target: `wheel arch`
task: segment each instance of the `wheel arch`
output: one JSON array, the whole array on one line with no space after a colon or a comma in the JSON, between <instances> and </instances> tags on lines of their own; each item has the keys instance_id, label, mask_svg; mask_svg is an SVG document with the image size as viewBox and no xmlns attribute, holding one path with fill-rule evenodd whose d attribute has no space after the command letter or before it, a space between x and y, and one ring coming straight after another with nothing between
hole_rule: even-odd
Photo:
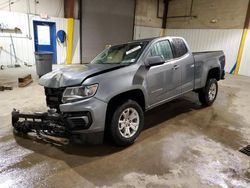
<instances>
[{"instance_id":1,"label":"wheel arch","mask_svg":"<svg viewBox=\"0 0 250 188\"><path fill-rule=\"evenodd\" d=\"M220 68L218 67L214 67L216 68L213 68L208 71L207 77L206 81L207 80L211 78L215 78L218 82L220 79Z\"/></svg>"},{"instance_id":2,"label":"wheel arch","mask_svg":"<svg viewBox=\"0 0 250 188\"><path fill-rule=\"evenodd\" d=\"M112 115L115 110L117 106L123 103L128 100L132 100L138 103L141 107L144 112L146 109L145 97L143 91L140 89L134 89L124 92L120 93L114 96L109 100L106 112L106 117L105 128L106 130L107 125L111 119L112 117Z\"/></svg>"},{"instance_id":3,"label":"wheel arch","mask_svg":"<svg viewBox=\"0 0 250 188\"><path fill-rule=\"evenodd\" d=\"M127 100L133 100L139 104L143 110L144 112L146 108L145 99L145 97L143 91L140 89L133 89L128 91L120 93L114 96L109 100L107 108L109 108L113 105L118 105L126 101Z\"/></svg>"},{"instance_id":4,"label":"wheel arch","mask_svg":"<svg viewBox=\"0 0 250 188\"><path fill-rule=\"evenodd\" d=\"M113 114L115 114L117 107L124 104L126 102L130 100L132 100L138 103L142 110L140 110L142 114L142 122L144 122L143 112L144 112L146 107L145 100L145 96L142 90L140 89L133 89L131 90L117 94L110 99L107 106L106 114L105 129L104 127L105 134L105 138L108 139L112 138L118 145L127 145L127 143L123 142L123 143L119 141L118 143L117 140L116 141L113 131ZM130 145L133 141L130 143L129 143Z\"/></svg>"}]
</instances>

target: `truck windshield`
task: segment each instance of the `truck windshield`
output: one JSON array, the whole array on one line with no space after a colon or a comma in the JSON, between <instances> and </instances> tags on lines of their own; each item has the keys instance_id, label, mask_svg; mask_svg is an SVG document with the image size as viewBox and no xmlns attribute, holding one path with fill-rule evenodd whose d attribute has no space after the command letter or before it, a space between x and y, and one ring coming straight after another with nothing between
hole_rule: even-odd
<instances>
[{"instance_id":1,"label":"truck windshield","mask_svg":"<svg viewBox=\"0 0 250 188\"><path fill-rule=\"evenodd\" d=\"M136 62L139 57L141 54L147 43L146 41L142 42L135 42L119 45L112 46L106 49L94 58L91 62L91 64L130 64Z\"/></svg>"}]
</instances>

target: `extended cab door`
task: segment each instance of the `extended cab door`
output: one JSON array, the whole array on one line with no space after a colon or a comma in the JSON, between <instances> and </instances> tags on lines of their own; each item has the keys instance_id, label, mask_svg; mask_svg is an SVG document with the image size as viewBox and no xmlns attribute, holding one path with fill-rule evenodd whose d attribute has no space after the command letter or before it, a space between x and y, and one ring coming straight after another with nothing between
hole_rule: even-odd
<instances>
[{"instance_id":1,"label":"extended cab door","mask_svg":"<svg viewBox=\"0 0 250 188\"><path fill-rule=\"evenodd\" d=\"M180 62L178 61L174 61L173 58L173 54L171 46L169 40L163 40L152 44L146 57L158 56L162 56L164 58L165 62L165 63L161 65L153 66L149 67L148 70L146 77L146 81L148 94L149 98L149 106L153 106L165 101L170 98L175 96L181 94L181 73Z\"/></svg>"},{"instance_id":2,"label":"extended cab door","mask_svg":"<svg viewBox=\"0 0 250 188\"><path fill-rule=\"evenodd\" d=\"M171 41L173 48L174 53L174 57L175 61L178 61L181 67L181 77L182 93L185 93L189 91L193 90L194 86L194 70L195 68L193 55L192 54L188 48L186 44L182 38L172 38Z\"/></svg>"}]
</instances>

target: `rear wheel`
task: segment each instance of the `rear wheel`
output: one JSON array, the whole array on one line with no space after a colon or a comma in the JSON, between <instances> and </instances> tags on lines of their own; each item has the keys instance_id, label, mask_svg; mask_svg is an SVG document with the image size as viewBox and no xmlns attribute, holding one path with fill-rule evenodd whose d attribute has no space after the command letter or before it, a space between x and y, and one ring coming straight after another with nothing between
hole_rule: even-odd
<instances>
[{"instance_id":1,"label":"rear wheel","mask_svg":"<svg viewBox=\"0 0 250 188\"><path fill-rule=\"evenodd\" d=\"M137 102L130 100L128 100L128 101L117 107L114 113L113 114L110 128L110 132L113 140L117 145L124 146L132 144L139 135L143 127L144 123L144 118L143 111L139 104Z\"/></svg>"},{"instance_id":2,"label":"rear wheel","mask_svg":"<svg viewBox=\"0 0 250 188\"><path fill-rule=\"evenodd\" d=\"M213 104L217 96L218 90L218 84L216 79L212 78L210 78L209 80L208 78L206 85L199 93L199 101L203 104L201 105L208 106L209 106Z\"/></svg>"}]
</instances>

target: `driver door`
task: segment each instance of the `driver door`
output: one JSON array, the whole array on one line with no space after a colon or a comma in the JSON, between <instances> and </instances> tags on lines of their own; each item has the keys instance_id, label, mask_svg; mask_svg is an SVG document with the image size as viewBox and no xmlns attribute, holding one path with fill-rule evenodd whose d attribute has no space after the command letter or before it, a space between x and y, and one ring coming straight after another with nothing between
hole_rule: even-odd
<instances>
[{"instance_id":1,"label":"driver door","mask_svg":"<svg viewBox=\"0 0 250 188\"><path fill-rule=\"evenodd\" d=\"M147 57L157 56L161 56L164 58L165 62L164 64L150 67L147 73L146 80L147 88L149 99L149 105L152 106L162 103L168 99L180 94L181 94L181 67L179 63L179 61L174 61L173 59L173 55L169 40L165 40L154 43L149 50Z\"/></svg>"}]
</instances>

